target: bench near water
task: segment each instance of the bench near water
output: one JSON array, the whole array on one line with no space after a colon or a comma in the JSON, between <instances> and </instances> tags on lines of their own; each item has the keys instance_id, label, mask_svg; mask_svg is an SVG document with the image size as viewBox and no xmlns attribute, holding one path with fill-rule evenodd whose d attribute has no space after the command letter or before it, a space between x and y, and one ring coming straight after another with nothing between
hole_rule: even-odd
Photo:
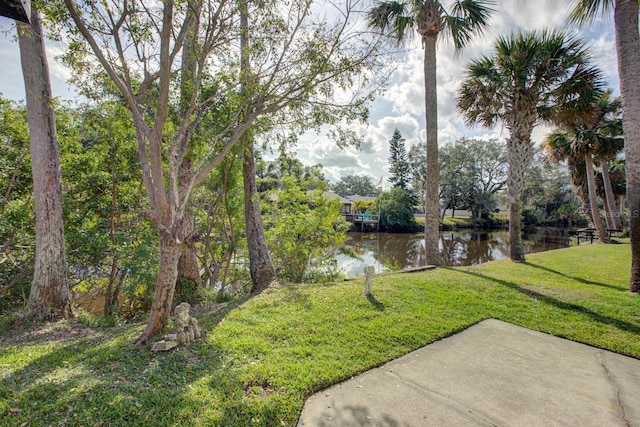
<instances>
[{"instance_id":1,"label":"bench near water","mask_svg":"<svg viewBox=\"0 0 640 427\"><path fill-rule=\"evenodd\" d=\"M577 240L577 244L579 245L582 238L584 241L589 240L592 245L593 241L596 234L596 228L583 228L582 229L578 229L575 233ZM605 229L608 234L608 238L611 239L614 234L618 235L622 233L622 230L618 229Z\"/></svg>"}]
</instances>

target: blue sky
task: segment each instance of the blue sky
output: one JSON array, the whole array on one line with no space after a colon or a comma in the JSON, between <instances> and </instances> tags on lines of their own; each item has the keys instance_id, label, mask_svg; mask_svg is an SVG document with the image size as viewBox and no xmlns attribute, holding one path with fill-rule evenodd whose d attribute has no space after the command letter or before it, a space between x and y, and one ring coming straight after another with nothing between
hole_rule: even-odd
<instances>
[{"instance_id":1,"label":"blue sky","mask_svg":"<svg viewBox=\"0 0 640 427\"><path fill-rule=\"evenodd\" d=\"M369 123L356 128L363 142L361 150L337 148L324 134L307 134L300 140L297 152L301 161L306 164L323 163L326 177L335 182L342 176L357 174L371 176L376 183L382 176L387 177L388 144L394 129L398 128L407 142L407 147L424 140L424 98L422 64L423 52L418 39L414 39L405 46L406 52L398 62L389 87L384 94L378 96L372 105ZM451 45L443 41L438 44L438 124L440 144L450 143L462 137L497 138L504 140L508 132L500 127L490 130L479 127L468 128L455 111L455 95L463 78L464 69L468 61L489 52L497 36L525 30L562 28L567 19L570 1L532 0L498 0L495 7L497 11L491 19L489 30L481 37L474 40L463 52L456 55ZM6 97L16 100L24 100L25 93L13 21L0 16L0 92ZM613 21L611 17L581 30L570 30L588 43L595 62L602 70L610 88L619 94L619 84L617 75ZM64 43L47 41L49 64L54 95L66 99L73 99L76 92L65 83L71 72L54 59L65 49ZM549 129L539 126L534 132L534 141L540 142Z\"/></svg>"}]
</instances>

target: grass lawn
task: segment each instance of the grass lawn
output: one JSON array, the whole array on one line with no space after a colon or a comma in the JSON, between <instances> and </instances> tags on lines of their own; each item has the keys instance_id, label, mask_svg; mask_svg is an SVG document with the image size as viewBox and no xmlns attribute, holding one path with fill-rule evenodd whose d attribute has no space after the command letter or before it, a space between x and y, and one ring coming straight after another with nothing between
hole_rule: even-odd
<instances>
[{"instance_id":1,"label":"grass lawn","mask_svg":"<svg viewBox=\"0 0 640 427\"><path fill-rule=\"evenodd\" d=\"M529 255L525 264L514 264L505 259L478 266L389 275L374 279L374 299L362 296L362 280L333 284L278 287L249 300L198 316L206 338L187 347L160 354L132 344L144 325L97 328L74 322L62 322L30 331L10 333L0 337L0 425L20 426L77 425L91 426L122 425L295 426L306 395L458 331L489 317L640 358L640 297L627 292L630 264L629 244L612 245L588 245Z\"/></svg>"},{"instance_id":2,"label":"grass lawn","mask_svg":"<svg viewBox=\"0 0 640 427\"><path fill-rule=\"evenodd\" d=\"M440 220L440 226L446 229L459 228L473 228L482 223L482 221L466 216L456 216L452 217L449 215ZM425 222L424 216L419 217L414 217L417 224L424 226Z\"/></svg>"},{"instance_id":3,"label":"grass lawn","mask_svg":"<svg viewBox=\"0 0 640 427\"><path fill-rule=\"evenodd\" d=\"M449 216L445 216L440 222L443 227L454 228L471 228L475 226L477 222L476 218L472 218L467 216L455 216L453 217Z\"/></svg>"}]
</instances>

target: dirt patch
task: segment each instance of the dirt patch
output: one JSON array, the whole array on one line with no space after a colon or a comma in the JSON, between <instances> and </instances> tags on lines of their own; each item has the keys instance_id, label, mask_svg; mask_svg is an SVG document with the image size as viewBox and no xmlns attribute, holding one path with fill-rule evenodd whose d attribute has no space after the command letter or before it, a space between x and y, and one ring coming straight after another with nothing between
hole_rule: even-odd
<instances>
[{"instance_id":1,"label":"dirt patch","mask_svg":"<svg viewBox=\"0 0 640 427\"><path fill-rule=\"evenodd\" d=\"M265 398L274 391L270 383L266 380L261 382L255 381L251 381L243 385L244 395L249 398Z\"/></svg>"}]
</instances>

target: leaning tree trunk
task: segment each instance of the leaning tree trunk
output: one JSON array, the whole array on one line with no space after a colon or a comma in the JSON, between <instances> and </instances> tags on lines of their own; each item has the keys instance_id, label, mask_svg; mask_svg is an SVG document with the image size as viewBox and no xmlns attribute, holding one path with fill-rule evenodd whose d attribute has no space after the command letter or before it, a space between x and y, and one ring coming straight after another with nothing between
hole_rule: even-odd
<instances>
[{"instance_id":1,"label":"leaning tree trunk","mask_svg":"<svg viewBox=\"0 0 640 427\"><path fill-rule=\"evenodd\" d=\"M586 177L586 167L585 162L576 157L573 161L569 161L568 166L571 184L580 202L579 210L581 215L586 218L589 218L590 223L589 205L588 188Z\"/></svg>"},{"instance_id":2,"label":"leaning tree trunk","mask_svg":"<svg viewBox=\"0 0 640 427\"><path fill-rule=\"evenodd\" d=\"M622 103L623 127L625 139L626 174L627 186L627 201L629 212L629 222L632 262L630 280L630 292L640 293L640 77L640 42L638 13L639 7L637 0L616 0L615 5L614 19L616 36L616 44L618 63L618 71L620 78L620 88Z\"/></svg>"},{"instance_id":3,"label":"leaning tree trunk","mask_svg":"<svg viewBox=\"0 0 640 427\"><path fill-rule=\"evenodd\" d=\"M33 7L31 15L31 25L17 22L21 60L26 91L26 95L34 192L36 239L34 273L29 298L29 310L35 315L55 318L71 316L70 295L68 284L61 197L61 182L59 152L53 107L53 102L39 12Z\"/></svg>"},{"instance_id":4,"label":"leaning tree trunk","mask_svg":"<svg viewBox=\"0 0 640 427\"><path fill-rule=\"evenodd\" d=\"M145 329L135 344L143 344L160 331L168 321L171 309L178 273L178 262L182 252L182 248L183 244L173 236L167 234L166 232L159 231L159 241L160 249L158 274L155 283L155 292L146 329Z\"/></svg>"},{"instance_id":5,"label":"leaning tree trunk","mask_svg":"<svg viewBox=\"0 0 640 427\"><path fill-rule=\"evenodd\" d=\"M521 232L521 201L525 183L528 168L534 153L532 144L530 141L531 132L535 123L535 118L520 114L515 114L516 118L515 124L510 127L510 136L507 142L508 173L507 178L507 195L509 203L509 241L510 259L514 262L525 262L525 255Z\"/></svg>"},{"instance_id":6,"label":"leaning tree trunk","mask_svg":"<svg viewBox=\"0 0 640 427\"><path fill-rule=\"evenodd\" d=\"M253 143L250 138L245 138L246 144L244 149L243 170L245 197L244 203L245 213L246 232L250 267L250 273L252 280L252 284L251 293L254 294L266 289L275 277L275 270L272 262L264 233L264 229L258 199L255 170L255 163Z\"/></svg>"},{"instance_id":7,"label":"leaning tree trunk","mask_svg":"<svg viewBox=\"0 0 640 427\"><path fill-rule=\"evenodd\" d=\"M602 174L604 186L606 202L610 213L609 217L612 225L608 228L617 229L621 229L620 215L615 199L611 182L609 163L608 161L603 161L601 165L602 169Z\"/></svg>"},{"instance_id":8,"label":"leaning tree trunk","mask_svg":"<svg viewBox=\"0 0 640 427\"><path fill-rule=\"evenodd\" d=\"M439 249L439 181L437 117L436 62L436 46L437 34L423 37L424 55L425 106L426 118L426 163L425 186L425 237L426 263L432 265L441 265Z\"/></svg>"},{"instance_id":9,"label":"leaning tree trunk","mask_svg":"<svg viewBox=\"0 0 640 427\"><path fill-rule=\"evenodd\" d=\"M600 242L604 243L608 242L606 231L599 212L599 207L597 199L595 176L591 154L588 153L584 155L586 168L588 187L589 199L592 221L596 230L597 235Z\"/></svg>"}]
</instances>

